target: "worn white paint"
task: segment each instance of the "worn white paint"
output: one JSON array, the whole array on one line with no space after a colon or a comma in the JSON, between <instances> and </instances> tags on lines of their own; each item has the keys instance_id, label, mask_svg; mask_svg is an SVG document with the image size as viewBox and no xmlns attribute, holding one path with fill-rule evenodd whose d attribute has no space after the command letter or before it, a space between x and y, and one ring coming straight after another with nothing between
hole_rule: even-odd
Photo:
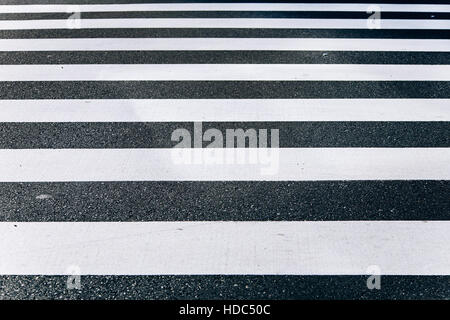
<instances>
[{"instance_id":1,"label":"worn white paint","mask_svg":"<svg viewBox=\"0 0 450 320\"><path fill-rule=\"evenodd\" d=\"M238 18L196 18L115 18L113 19L78 19L77 28L84 29L111 28L244 28L295 29L368 29L368 19L283 19L261 18L250 18L246 19ZM57 29L69 29L74 28L74 25L68 22L74 19L56 19L54 20L4 20L0 21L0 30ZM379 29L450 29L450 20L415 19L411 20L405 19L380 19Z\"/></svg>"},{"instance_id":2,"label":"worn white paint","mask_svg":"<svg viewBox=\"0 0 450 320\"><path fill-rule=\"evenodd\" d=\"M450 81L450 65L405 65L341 64L109 64L78 64L70 65L0 65L0 81L136 81L208 80L213 81L229 80L270 81L389 81Z\"/></svg>"},{"instance_id":3,"label":"worn white paint","mask_svg":"<svg viewBox=\"0 0 450 320\"><path fill-rule=\"evenodd\" d=\"M267 122L280 121L450 121L450 99L107 99L85 100L72 99L58 100L37 100L0 100L0 122L173 122L206 121L263 121Z\"/></svg>"},{"instance_id":4,"label":"worn white paint","mask_svg":"<svg viewBox=\"0 0 450 320\"><path fill-rule=\"evenodd\" d=\"M174 275L241 274L246 275L259 274L308 275L356 275L365 274L369 266L375 265L379 267L382 274L395 275L450 275L450 221L383 221L291 222L83 222L37 222L22 223L0 222L0 275L64 275L69 266L77 266L81 275Z\"/></svg>"},{"instance_id":5,"label":"worn white paint","mask_svg":"<svg viewBox=\"0 0 450 320\"><path fill-rule=\"evenodd\" d=\"M358 11L367 12L368 8L374 4L367 4L349 3L345 4L327 3L225 3L180 3L172 4L157 3L153 4L108 4L104 5L100 4L76 5L0 5L0 13L64 12L69 12L73 10L80 12L116 12L139 11L331 11ZM450 12L450 5L424 4L376 4L381 11L400 12Z\"/></svg>"},{"instance_id":6,"label":"worn white paint","mask_svg":"<svg viewBox=\"0 0 450 320\"><path fill-rule=\"evenodd\" d=\"M196 149L186 148L158 149L0 149L0 182L92 181L213 181L262 180L279 181L342 180L450 180L450 148L296 148L242 149L230 148Z\"/></svg>"},{"instance_id":7,"label":"worn white paint","mask_svg":"<svg viewBox=\"0 0 450 320\"><path fill-rule=\"evenodd\" d=\"M427 52L450 52L450 40L444 39L356 39L334 38L114 38L74 39L0 39L0 45L1 51L128 51L152 51L156 50L169 51L188 51L235 50L282 51L399 51L412 52L416 51Z\"/></svg>"}]
</instances>

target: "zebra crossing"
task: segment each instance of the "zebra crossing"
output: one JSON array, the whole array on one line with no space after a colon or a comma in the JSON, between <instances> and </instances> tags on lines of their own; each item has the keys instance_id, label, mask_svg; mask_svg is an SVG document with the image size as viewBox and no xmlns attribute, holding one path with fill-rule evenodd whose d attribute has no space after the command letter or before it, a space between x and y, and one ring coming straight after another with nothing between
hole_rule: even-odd
<instances>
[{"instance_id":1,"label":"zebra crossing","mask_svg":"<svg viewBox=\"0 0 450 320\"><path fill-rule=\"evenodd\" d=\"M23 5L7 0L0 5L0 299L373 299L450 298L450 4L339 3L154 2L124 3L120 1L41 1ZM245 131L249 142L235 148L208 147L220 141L229 142L228 133ZM376 269L382 277L381 289L368 289L366 279ZM67 277L74 274L80 277L81 288L67 288ZM175 148L181 133L187 134L182 141L195 148ZM251 145L251 132L255 132L258 144Z\"/></svg>"}]
</instances>

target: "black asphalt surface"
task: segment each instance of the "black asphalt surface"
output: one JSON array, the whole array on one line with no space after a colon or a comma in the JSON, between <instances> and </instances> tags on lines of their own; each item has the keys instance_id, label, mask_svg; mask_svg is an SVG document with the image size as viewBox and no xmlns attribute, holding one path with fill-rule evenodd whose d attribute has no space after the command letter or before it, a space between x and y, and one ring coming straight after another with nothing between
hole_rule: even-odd
<instances>
[{"instance_id":1,"label":"black asphalt surface","mask_svg":"<svg viewBox=\"0 0 450 320\"><path fill-rule=\"evenodd\" d=\"M423 122L363 122L354 121L350 122L202 122L203 132L211 128L215 128L221 131L225 138L227 129L259 130L266 128L269 134L271 129L279 129L279 147L284 148L302 148L311 147L315 148L336 147L450 147L450 123L445 121ZM193 136L194 132L192 122L138 122L122 123L118 122L108 123L58 123L0 123L0 149L28 149L43 148L54 149L77 148L173 148L179 141L171 141L171 133L178 128L186 128ZM207 147L210 142L203 141L203 147ZM246 147L249 147L249 140L246 138ZM270 148L270 134L267 139Z\"/></svg>"},{"instance_id":2,"label":"black asphalt surface","mask_svg":"<svg viewBox=\"0 0 450 320\"><path fill-rule=\"evenodd\" d=\"M445 276L382 276L381 281L384 290L368 290L366 284L367 276L235 276L81 276L81 290L66 290L67 276L20 276L0 277L0 286L7 289L0 291L0 299L120 299L147 299L151 300L174 299L221 299L288 299L317 300L330 299L356 299L360 300L371 299L448 299L450 294L449 277Z\"/></svg>"},{"instance_id":3,"label":"black asphalt surface","mask_svg":"<svg viewBox=\"0 0 450 320\"><path fill-rule=\"evenodd\" d=\"M222 182L82 182L56 183L0 183L0 221L17 222L76 221L235 221L339 221L364 220L449 220L450 195L450 181L414 181L270 181L248 182L244 181Z\"/></svg>"},{"instance_id":4,"label":"black asphalt surface","mask_svg":"<svg viewBox=\"0 0 450 320\"><path fill-rule=\"evenodd\" d=\"M10 52L0 51L0 65L33 64L265 64L269 63L280 64L412 64L445 65L450 59L450 52L387 52L335 51L242 51L235 51L108 51L85 51L73 52L53 51L37 52L33 51L27 52Z\"/></svg>"},{"instance_id":5,"label":"black asphalt surface","mask_svg":"<svg viewBox=\"0 0 450 320\"><path fill-rule=\"evenodd\" d=\"M258 98L262 99L285 98L403 98L450 98L450 83L445 81L306 81L65 81L61 82L49 81L45 82L29 81L12 81L10 82L0 82L0 99L139 99L200 99L204 98L221 99Z\"/></svg>"},{"instance_id":6,"label":"black asphalt surface","mask_svg":"<svg viewBox=\"0 0 450 320\"><path fill-rule=\"evenodd\" d=\"M371 13L359 12L310 12L306 11L300 12L272 11L247 11L243 12L235 11L174 11L166 12L162 11L158 12L128 11L130 12L84 12L80 13L80 18L85 19L97 19L142 18L208 18L212 19L227 18L273 18L296 19L366 19L370 17ZM0 20L35 20L58 19L67 19L74 13L0 13ZM416 12L383 12L382 19L424 19L441 20L450 18L450 13Z\"/></svg>"},{"instance_id":7,"label":"black asphalt surface","mask_svg":"<svg viewBox=\"0 0 450 320\"><path fill-rule=\"evenodd\" d=\"M18 39L41 38L145 38L149 37L154 38L203 38L207 37L228 38L348 38L381 39L448 39L450 36L450 30L432 30L422 29L416 30L412 29L406 30L370 29L372 30L360 29L265 29L205 28L200 29L192 28L165 28L135 29L131 28L103 29L62 29L54 30L50 29L36 30L0 30L0 39L6 39L11 38Z\"/></svg>"}]
</instances>

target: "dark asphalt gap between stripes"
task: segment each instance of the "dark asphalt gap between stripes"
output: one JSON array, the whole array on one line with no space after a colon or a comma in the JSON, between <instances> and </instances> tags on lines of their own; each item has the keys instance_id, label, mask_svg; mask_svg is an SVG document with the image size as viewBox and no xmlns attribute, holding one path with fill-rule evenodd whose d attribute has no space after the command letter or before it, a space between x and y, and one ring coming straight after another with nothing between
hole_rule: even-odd
<instances>
[{"instance_id":1,"label":"dark asphalt gap between stripes","mask_svg":"<svg viewBox=\"0 0 450 320\"><path fill-rule=\"evenodd\" d=\"M450 61L450 52L391 52L381 51L377 52L365 51L236 51L231 51L92 51L56 51L0 52L0 65L39 64L216 64L339 64L425 64L434 65L438 64L445 65Z\"/></svg>"},{"instance_id":2,"label":"dark asphalt gap between stripes","mask_svg":"<svg viewBox=\"0 0 450 320\"><path fill-rule=\"evenodd\" d=\"M330 276L326 275L308 276L282 275L214 275L132 276L81 276L82 290L70 290L66 288L67 276L29 276L0 276L0 299L92 299L111 300L146 299L157 300L174 299L178 300L195 299L210 300L237 299L241 300L256 299L299 299L303 300L318 299L344 300L349 299L365 300L408 299L448 299L450 292L449 286L450 276L421 276L407 275L403 276L381 275L381 290L368 290L367 285L368 275L348 275Z\"/></svg>"},{"instance_id":3,"label":"dark asphalt gap between stripes","mask_svg":"<svg viewBox=\"0 0 450 320\"><path fill-rule=\"evenodd\" d=\"M51 81L9 81L0 83L0 99L124 99L128 98L141 99L199 99L203 98L224 99L247 99L296 98L450 98L450 82L446 81L63 81L59 82Z\"/></svg>"},{"instance_id":4,"label":"dark asphalt gap between stripes","mask_svg":"<svg viewBox=\"0 0 450 320\"><path fill-rule=\"evenodd\" d=\"M343 147L389 147L393 148L406 147L450 147L450 122L371 122L360 122L356 121L341 122L202 122L203 132L210 128L220 129L225 138L227 129L269 129L279 129L279 144L280 148ZM124 122L97 123L93 122L59 123L0 123L0 149L26 149L107 148L173 148L178 142L171 141L171 135L177 128L185 128L194 135L192 122ZM202 146L206 147L210 142L204 142ZM267 140L270 148L270 135ZM247 139L246 147L250 146Z\"/></svg>"},{"instance_id":5,"label":"dark asphalt gap between stripes","mask_svg":"<svg viewBox=\"0 0 450 320\"><path fill-rule=\"evenodd\" d=\"M192 181L96 182L58 182L32 183L28 182L0 183L0 208L0 221L13 222L54 222L155 221L361 221L403 220L402 221L433 220L450 221L450 181L409 180L405 181L385 180L367 181Z\"/></svg>"},{"instance_id":6,"label":"dark asphalt gap between stripes","mask_svg":"<svg viewBox=\"0 0 450 320\"><path fill-rule=\"evenodd\" d=\"M248 19L259 18L284 19L367 19L371 17L373 13L346 11L348 12L306 11L133 11L126 11L124 12L80 12L79 19L96 19L141 18L206 18L210 19L223 18L244 18ZM437 20L450 19L450 13L446 12L387 12L383 11L380 15L381 19L420 19ZM60 13L49 12L45 13L0 13L0 20L45 20L68 19L73 13L60 12Z\"/></svg>"},{"instance_id":7,"label":"dark asphalt gap between stripes","mask_svg":"<svg viewBox=\"0 0 450 320\"><path fill-rule=\"evenodd\" d=\"M380 39L384 38L389 39L450 39L450 30L426 30L420 29L416 30L412 29L405 30L393 29L268 29L260 28L256 29L244 28L151 28L147 29L143 28L101 28L97 29L53 29L31 30L0 30L0 39L23 39L40 38L44 39L55 38L349 38Z\"/></svg>"}]
</instances>

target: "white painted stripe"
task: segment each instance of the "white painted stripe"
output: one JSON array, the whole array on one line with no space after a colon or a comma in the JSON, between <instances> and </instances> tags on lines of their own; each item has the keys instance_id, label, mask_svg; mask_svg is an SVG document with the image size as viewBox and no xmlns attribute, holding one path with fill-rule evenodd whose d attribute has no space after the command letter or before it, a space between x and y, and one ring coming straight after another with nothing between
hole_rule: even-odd
<instances>
[{"instance_id":1,"label":"white painted stripe","mask_svg":"<svg viewBox=\"0 0 450 320\"><path fill-rule=\"evenodd\" d=\"M450 40L444 39L349 39L323 38L317 39L309 38L193 38L97 38L93 39L0 39L0 51L108 51L147 50L151 51L158 50L170 51L179 50L197 51L204 50L264 50L295 51L312 51L316 50L327 51L411 51L433 52L440 51L446 52L450 51Z\"/></svg>"},{"instance_id":2,"label":"white painted stripe","mask_svg":"<svg viewBox=\"0 0 450 320\"><path fill-rule=\"evenodd\" d=\"M360 121L450 121L450 99L127 99L71 100L41 100L0 100L0 122L175 122L208 121Z\"/></svg>"},{"instance_id":3,"label":"white painted stripe","mask_svg":"<svg viewBox=\"0 0 450 320\"><path fill-rule=\"evenodd\" d=\"M174 148L170 149L0 149L0 182L39 182L62 181L242 181L299 181L322 180L450 180L450 148L287 148L251 149L215 148L199 149ZM168 140L171 136L171 132L167 132Z\"/></svg>"},{"instance_id":4,"label":"white painted stripe","mask_svg":"<svg viewBox=\"0 0 450 320\"><path fill-rule=\"evenodd\" d=\"M450 81L450 65L377 65L371 64L367 65L361 64L110 64L102 64L98 65L88 64L75 64L73 65L0 65L0 81L151 81L178 81L201 80L218 81L225 80L232 81L236 80L253 81L366 81Z\"/></svg>"},{"instance_id":5,"label":"white painted stripe","mask_svg":"<svg viewBox=\"0 0 450 320\"><path fill-rule=\"evenodd\" d=\"M175 4L119 4L97 5L0 5L0 13L17 13L48 12L116 12L139 11L331 11L360 11L367 12L374 5L370 4L356 4L350 3L346 4L326 3L321 4L311 3L179 3ZM450 12L450 5L416 4L376 4L379 11L402 12Z\"/></svg>"},{"instance_id":6,"label":"white painted stripe","mask_svg":"<svg viewBox=\"0 0 450 320\"><path fill-rule=\"evenodd\" d=\"M370 221L304 222L95 222L91 223L75 222L32 222L22 223L0 222L0 275L61 275L74 272L77 266L81 275L230 275L234 274L253 275L263 274L280 275L360 275L368 273L369 266L378 266L382 275L450 275L450 221Z\"/></svg>"},{"instance_id":7,"label":"white painted stripe","mask_svg":"<svg viewBox=\"0 0 450 320\"><path fill-rule=\"evenodd\" d=\"M70 19L44 20L4 20L0 21L0 30L58 29L73 29L75 25L79 28L84 29L111 28L258 28L307 29L311 28L318 29L367 29L371 27L374 20L366 19L290 19L254 18L250 19L234 18L215 19L207 18L198 19L190 18L126 18L122 19L80 19L76 20ZM380 19L379 29L450 29L450 20L402 19Z\"/></svg>"}]
</instances>

